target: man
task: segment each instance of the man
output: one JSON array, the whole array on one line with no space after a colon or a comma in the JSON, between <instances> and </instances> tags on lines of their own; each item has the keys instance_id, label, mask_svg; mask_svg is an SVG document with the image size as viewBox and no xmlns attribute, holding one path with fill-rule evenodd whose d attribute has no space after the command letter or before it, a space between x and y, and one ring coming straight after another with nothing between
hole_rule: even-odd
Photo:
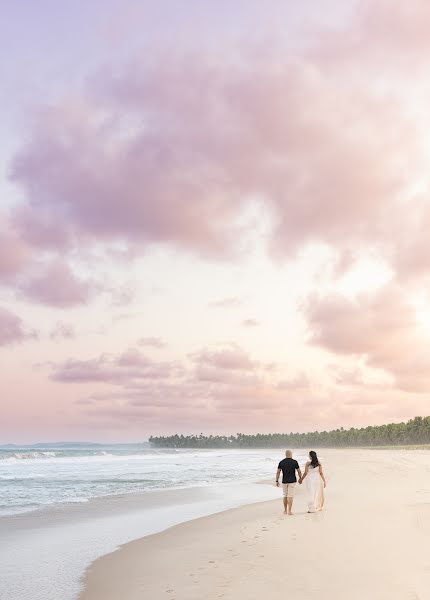
<instances>
[{"instance_id":1,"label":"man","mask_svg":"<svg viewBox=\"0 0 430 600\"><path fill-rule=\"evenodd\" d=\"M302 484L302 474L298 462L292 458L292 450L286 450L286 458L280 461L276 475L276 484L279 488L279 479L281 471L283 475L282 481L283 489L283 495L284 513L292 516L292 507L294 495L294 490L297 481L296 472L297 470L299 477L299 484Z\"/></svg>"}]
</instances>

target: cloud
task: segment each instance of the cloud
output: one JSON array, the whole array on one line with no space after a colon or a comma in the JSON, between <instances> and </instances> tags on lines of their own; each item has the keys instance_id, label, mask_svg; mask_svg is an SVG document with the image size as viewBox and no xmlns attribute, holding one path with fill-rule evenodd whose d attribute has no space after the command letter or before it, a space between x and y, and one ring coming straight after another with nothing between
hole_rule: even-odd
<instances>
[{"instance_id":1,"label":"cloud","mask_svg":"<svg viewBox=\"0 0 430 600\"><path fill-rule=\"evenodd\" d=\"M91 396L93 402L100 404L108 404L122 406L126 405L132 407L175 407L178 413L184 409L195 408L199 408L207 406L207 387L197 382L188 381L185 385L181 382L162 378L158 379L145 379L123 388L119 391L96 393Z\"/></svg>"},{"instance_id":2,"label":"cloud","mask_svg":"<svg viewBox=\"0 0 430 600\"><path fill-rule=\"evenodd\" d=\"M228 345L215 350L204 349L190 355L190 357L198 366L212 367L225 370L246 370L244 371L254 370L258 363L252 360L247 353L236 344L232 343Z\"/></svg>"},{"instance_id":3,"label":"cloud","mask_svg":"<svg viewBox=\"0 0 430 600\"><path fill-rule=\"evenodd\" d=\"M158 337L141 337L136 342L138 346L145 347L149 347L156 348L160 349L166 347L167 343L160 338Z\"/></svg>"},{"instance_id":4,"label":"cloud","mask_svg":"<svg viewBox=\"0 0 430 600\"><path fill-rule=\"evenodd\" d=\"M6 346L22 342L29 339L33 339L37 338L36 332L28 330L23 323L20 317L7 309L0 307L0 346Z\"/></svg>"},{"instance_id":5,"label":"cloud","mask_svg":"<svg viewBox=\"0 0 430 600\"><path fill-rule=\"evenodd\" d=\"M49 335L50 339L56 341L64 339L72 339L76 336L74 327L70 324L62 322L57 322L53 329L51 331Z\"/></svg>"},{"instance_id":6,"label":"cloud","mask_svg":"<svg viewBox=\"0 0 430 600\"><path fill-rule=\"evenodd\" d=\"M136 295L135 287L129 284L118 287L112 287L108 290L111 295L111 300L112 306L117 307L121 307L132 303Z\"/></svg>"},{"instance_id":7,"label":"cloud","mask_svg":"<svg viewBox=\"0 0 430 600\"><path fill-rule=\"evenodd\" d=\"M286 379L279 381L277 385L277 389L282 390L304 390L310 388L310 382L308 376L304 373L300 373L295 377L290 379Z\"/></svg>"},{"instance_id":8,"label":"cloud","mask_svg":"<svg viewBox=\"0 0 430 600\"><path fill-rule=\"evenodd\" d=\"M421 218L407 208L413 201L420 216L430 215L428 201L417 207L415 184L428 175L428 156L424 132L429 124L426 110L418 115L419 106L428 106L428 89L410 79L407 96L398 64L426 64L428 9L418 0L408 8L382 0L375 3L361 1L341 26L314 25L306 33L306 43L285 45L282 40L261 44L256 39L242 40L227 57L222 51L178 51L168 56L154 43L149 53L132 57L128 63L119 63L113 72L108 64L88 77L80 92L70 93L54 105L38 108L27 139L19 148L10 167L11 179L24 192L25 202L14 211L13 222L22 243L40 251L63 252L119 242L125 253L138 257L150 244L165 244L211 259L233 258L243 250L243 240L250 232L240 219L256 200L270 223L266 239L273 257L293 258L304 245L319 241L337 249L342 257L365 246L373 247L403 273L417 256L428 256L427 227L420 230L415 250L408 244ZM211 302L211 307L235 307L241 302L234 297ZM40 294L35 293L55 305L62 301L43 290ZM13 250L3 269L15 269L16 254ZM421 258L422 269L429 274L430 264Z\"/></svg>"},{"instance_id":9,"label":"cloud","mask_svg":"<svg viewBox=\"0 0 430 600\"><path fill-rule=\"evenodd\" d=\"M31 259L31 249L22 241L17 233L10 229L10 225L0 216L0 275L3 284L13 279L27 264Z\"/></svg>"},{"instance_id":10,"label":"cloud","mask_svg":"<svg viewBox=\"0 0 430 600\"><path fill-rule=\"evenodd\" d=\"M29 299L45 304L57 307L67 307L87 303L95 288L95 284L87 280L77 277L67 263L59 259L45 265L41 265L33 275L21 283L19 287L21 292Z\"/></svg>"},{"instance_id":11,"label":"cloud","mask_svg":"<svg viewBox=\"0 0 430 600\"><path fill-rule=\"evenodd\" d=\"M242 325L246 327L255 327L259 326L259 322L257 320L253 319L246 319L242 321Z\"/></svg>"},{"instance_id":12,"label":"cloud","mask_svg":"<svg viewBox=\"0 0 430 600\"><path fill-rule=\"evenodd\" d=\"M329 371L334 380L337 385L346 386L360 386L364 385L363 373L362 369L358 368L344 368L334 364L329 366Z\"/></svg>"},{"instance_id":13,"label":"cloud","mask_svg":"<svg viewBox=\"0 0 430 600\"><path fill-rule=\"evenodd\" d=\"M29 232L44 231L33 243L63 246L80 240L121 241L140 247L150 243L167 243L205 255L223 257L234 249L240 228L234 224L251 198L262 197L274 223L272 246L278 252L289 255L302 245L314 240L349 246L354 242L373 241L387 229L387 208L395 212L414 171L409 157L419 151L414 123L395 96L388 104L370 85L365 90L339 67L327 77L318 47L297 56L274 46L258 56L243 47L240 64L201 54L173 55L168 59L154 48L151 61L140 59L119 70L114 77L108 69L96 75L81 97L38 112L38 123L26 143L16 155L12 169L13 180L25 190L29 206L16 216L24 237L30 239ZM189 89L200 90L199 94L189 94Z\"/></svg>"},{"instance_id":14,"label":"cloud","mask_svg":"<svg viewBox=\"0 0 430 600\"><path fill-rule=\"evenodd\" d=\"M410 394L386 386L364 385L357 390L357 385L334 387L313 383L311 388L309 376L300 372L292 377L285 376L280 368L268 371L263 363L252 361L255 365L253 370L220 367L217 360L206 360L207 353L201 363L196 358L201 352L192 353L188 363L168 363L171 367L165 371L162 363L157 372L162 375L153 377L149 374L160 363L151 362L134 347L116 355L104 355L92 360L68 362L57 365L54 376L61 368L59 380L80 382L95 385L91 395L79 398L78 406L84 409L85 418L107 422L118 423L118 427L132 427L133 423L143 423L148 434L184 431L201 431L232 432L240 421L241 431L274 431L282 423L282 430L314 429L316 420L320 427L365 424L372 422L385 422L387 411L398 420L408 415L405 405L405 398L409 398L409 407L414 406L417 411L424 403L412 399ZM221 351L219 347L203 351L210 354Z\"/></svg>"},{"instance_id":15,"label":"cloud","mask_svg":"<svg viewBox=\"0 0 430 600\"><path fill-rule=\"evenodd\" d=\"M349 274L362 253L372 254L393 269L395 283L378 292L351 298L336 294L312 297L305 308L311 343L363 366L364 386L355 367L341 367L330 375L339 393L310 387L255 360L245 349L227 345L205 348L184 359L184 365L151 361L135 348L121 354L74 358L55 366L54 380L109 386L118 394L111 408L113 414L125 403L159 404L151 414L160 419L172 397L186 419L205 405L212 423L232 412L245 422L250 411L274 415L288 416L285 400L297 423L330 422L388 414L403 417L401 402L412 410L425 404L410 393L430 390L427 333L418 327L410 300L417 289L428 290L430 263L429 140L429 92L427 84L430 8L421 0L402 2L360 0L346 18L329 11L317 27L305 8L305 31L295 29L284 39L235 38L236 46L185 51L179 42L173 54L149 42L148 51L94 70L79 84L43 107L35 107L24 138L13 140L17 151L8 168L19 201L0 222L0 284L16 289L21 299L61 308L86 305L102 288L80 272L94 254L111 261L143 257L151 245L163 245L204 259L254 258L244 250L246 238L254 236L277 259L294 259L308 244L328 245L338 262L327 269L335 279ZM366 391L368 366L387 373L403 391ZM235 309L244 305L232 286L218 289L219 298L209 304L213 309ZM122 287L112 300L121 304L132 299L128 289ZM244 219L256 205L264 223ZM139 348L162 347L147 340ZM22 323L15 328L15 340L21 338ZM305 271L304 284L319 286L315 278L310 284ZM248 318L242 326L254 326Z\"/></svg>"},{"instance_id":16,"label":"cloud","mask_svg":"<svg viewBox=\"0 0 430 600\"><path fill-rule=\"evenodd\" d=\"M352 299L337 295L333 295L322 298L314 297L310 298L305 307L305 314L308 320L311 342L338 354L363 356L369 366L384 370L393 375L398 388L406 391L417 392L430 392L430 359L427 351L430 335L418 324L415 309L410 303L407 294L397 285L392 282L374 294L364 294Z\"/></svg>"},{"instance_id":17,"label":"cloud","mask_svg":"<svg viewBox=\"0 0 430 600\"><path fill-rule=\"evenodd\" d=\"M197 380L220 384L238 386L255 386L259 384L260 378L255 374L245 373L234 370L204 365L197 365L195 372L195 376Z\"/></svg>"},{"instance_id":18,"label":"cloud","mask_svg":"<svg viewBox=\"0 0 430 600\"><path fill-rule=\"evenodd\" d=\"M264 364L251 359L241 348L234 344L228 344L210 349L206 348L189 355L189 363L177 363L150 360L138 348L131 348L117 355L103 355L89 360L71 359L55 366L51 378L58 382L89 384L109 386L106 391L94 391L88 398L78 400L81 406L104 406L108 413L122 415L124 411L154 408L154 411L175 407L177 415L198 415L203 408L209 411L211 419L216 421L222 414L240 414L252 411L265 411L271 413L281 410L287 394L296 393L298 389L304 390L304 381L299 377L289 389L278 386L272 380L272 371L268 372Z\"/></svg>"},{"instance_id":19,"label":"cloud","mask_svg":"<svg viewBox=\"0 0 430 600\"><path fill-rule=\"evenodd\" d=\"M151 101L143 110L153 122L139 127L144 112L125 106L118 112L112 104L112 93L104 99L94 97L76 102L77 106L70 111L66 105L41 111L31 141L15 158L12 170L14 181L22 185L28 194L28 209L22 208L17 218L23 235L34 243L50 247L56 243L50 232L60 232L58 244L71 246L82 238L88 242L120 240L138 247L155 242L166 242L207 255L222 256L231 245L226 219L234 217L238 210L222 197L216 174L207 162L199 159L194 148L188 148L179 120L173 123L168 114L158 116ZM135 136L124 135L128 121L134 121ZM36 239L30 234L35 230L47 232ZM103 124L99 117L100 111L110 114ZM209 188L204 184L208 176L214 180ZM121 122L120 114L126 115Z\"/></svg>"},{"instance_id":20,"label":"cloud","mask_svg":"<svg viewBox=\"0 0 430 600\"><path fill-rule=\"evenodd\" d=\"M209 304L210 307L215 308L234 308L238 307L242 304L242 300L240 298L236 297L227 297L219 300L213 301Z\"/></svg>"},{"instance_id":21,"label":"cloud","mask_svg":"<svg viewBox=\"0 0 430 600\"><path fill-rule=\"evenodd\" d=\"M61 364L55 366L51 378L56 381L72 383L104 383L118 385L131 388L136 382L147 379L161 379L168 378L178 373L179 367L172 363L151 360L133 347L121 354L114 356L103 354L96 358L86 360L70 359Z\"/></svg>"},{"instance_id":22,"label":"cloud","mask_svg":"<svg viewBox=\"0 0 430 600\"><path fill-rule=\"evenodd\" d=\"M430 45L426 32L430 19L429 5L424 0L413 0L407 5L400 2L393 3L389 0L360 0L357 5L347 32L343 29L326 31L321 37L319 45L323 59L330 65L342 65L346 69L350 68L349 62L353 56L357 61L365 65L372 76L380 75L380 67L384 67L384 80L400 76L403 81L416 77L427 64L427 57L424 50ZM354 73L355 76L365 76L364 73ZM344 52L338 52L341 47Z\"/></svg>"},{"instance_id":23,"label":"cloud","mask_svg":"<svg viewBox=\"0 0 430 600\"><path fill-rule=\"evenodd\" d=\"M199 382L206 382L210 387L210 397L216 397L218 393L224 394L228 390L236 390L232 393L237 393L237 388L246 389L248 394L252 395L253 391L261 385L264 377L264 365L260 365L258 361L253 360L246 351L236 344L232 343L225 345L223 344L213 349L206 348L193 353L189 355L194 367L192 378Z\"/></svg>"}]
</instances>

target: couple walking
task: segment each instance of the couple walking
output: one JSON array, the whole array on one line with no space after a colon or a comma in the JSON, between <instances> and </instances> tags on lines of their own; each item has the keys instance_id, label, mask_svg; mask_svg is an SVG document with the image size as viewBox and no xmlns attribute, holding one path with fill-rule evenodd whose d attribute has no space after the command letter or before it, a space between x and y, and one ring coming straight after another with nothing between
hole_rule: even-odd
<instances>
[{"instance_id":1,"label":"couple walking","mask_svg":"<svg viewBox=\"0 0 430 600\"><path fill-rule=\"evenodd\" d=\"M306 483L308 499L308 512L313 513L322 510L324 503L324 489L326 486L326 482L322 466L315 451L309 451L309 460L305 466L305 471L303 475L297 461L292 458L292 451L286 450L286 458L280 461L276 475L276 485L279 486L279 481L281 470L283 476L282 481L284 510L285 514L292 515L292 507L296 482L297 482L296 471L299 477L299 485L306 479Z\"/></svg>"}]
</instances>

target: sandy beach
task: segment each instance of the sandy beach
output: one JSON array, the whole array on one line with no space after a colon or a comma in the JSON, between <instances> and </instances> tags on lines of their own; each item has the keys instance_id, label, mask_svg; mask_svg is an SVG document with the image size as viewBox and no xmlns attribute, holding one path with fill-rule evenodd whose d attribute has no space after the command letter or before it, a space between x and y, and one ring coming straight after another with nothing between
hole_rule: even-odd
<instances>
[{"instance_id":1,"label":"sandy beach","mask_svg":"<svg viewBox=\"0 0 430 600\"><path fill-rule=\"evenodd\" d=\"M328 482L325 511L317 514L307 514L305 488L300 486L294 502L294 517L283 516L281 500L253 504L181 524L165 531L130 543L94 562L87 572L81 600L135 600L143 598L181 600L207 599L244 600L267 598L274 600L294 599L399 600L430 599L430 452L426 450L399 450L326 450L322 452Z\"/></svg>"}]
</instances>

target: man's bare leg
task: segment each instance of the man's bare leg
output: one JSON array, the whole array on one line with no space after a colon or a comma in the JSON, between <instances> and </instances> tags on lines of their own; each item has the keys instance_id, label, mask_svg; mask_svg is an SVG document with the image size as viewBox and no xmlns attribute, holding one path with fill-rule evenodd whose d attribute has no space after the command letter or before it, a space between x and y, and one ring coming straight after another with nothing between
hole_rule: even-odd
<instances>
[{"instance_id":1,"label":"man's bare leg","mask_svg":"<svg viewBox=\"0 0 430 600\"><path fill-rule=\"evenodd\" d=\"M284 510L284 514L288 514L288 498L284 496L283 499Z\"/></svg>"},{"instance_id":2,"label":"man's bare leg","mask_svg":"<svg viewBox=\"0 0 430 600\"><path fill-rule=\"evenodd\" d=\"M287 498L288 514L290 515L294 514L292 512L293 499L294 498L291 497Z\"/></svg>"}]
</instances>

